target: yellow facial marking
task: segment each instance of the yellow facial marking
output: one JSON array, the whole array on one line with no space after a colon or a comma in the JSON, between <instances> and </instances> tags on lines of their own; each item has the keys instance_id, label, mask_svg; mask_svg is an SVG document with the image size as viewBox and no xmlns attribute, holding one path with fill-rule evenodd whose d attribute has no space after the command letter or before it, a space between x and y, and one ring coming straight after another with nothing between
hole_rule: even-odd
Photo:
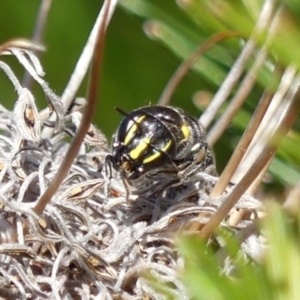
<instances>
[{"instance_id":1,"label":"yellow facial marking","mask_svg":"<svg viewBox=\"0 0 300 300\"><path fill-rule=\"evenodd\" d=\"M186 140L187 139L190 137L190 131L189 127L185 124L181 126L181 130Z\"/></svg>"},{"instance_id":2,"label":"yellow facial marking","mask_svg":"<svg viewBox=\"0 0 300 300\"><path fill-rule=\"evenodd\" d=\"M144 115L143 115L141 116L136 120L128 131L124 141L124 145L128 145L134 136L134 135L138 129L138 123L139 125L146 116Z\"/></svg>"},{"instance_id":3,"label":"yellow facial marking","mask_svg":"<svg viewBox=\"0 0 300 300\"><path fill-rule=\"evenodd\" d=\"M137 159L144 150L148 147L150 143L150 139L149 138L145 138L143 139L142 139L140 143L133 149L130 151L129 156L133 159Z\"/></svg>"},{"instance_id":4,"label":"yellow facial marking","mask_svg":"<svg viewBox=\"0 0 300 300\"><path fill-rule=\"evenodd\" d=\"M154 160L160 156L161 154L162 153L157 151L156 153L150 156L143 160L144 165L145 164L150 162ZM170 146L171 146L172 142L170 139L169 142L165 145L166 146L162 148L161 151L167 151Z\"/></svg>"}]
</instances>

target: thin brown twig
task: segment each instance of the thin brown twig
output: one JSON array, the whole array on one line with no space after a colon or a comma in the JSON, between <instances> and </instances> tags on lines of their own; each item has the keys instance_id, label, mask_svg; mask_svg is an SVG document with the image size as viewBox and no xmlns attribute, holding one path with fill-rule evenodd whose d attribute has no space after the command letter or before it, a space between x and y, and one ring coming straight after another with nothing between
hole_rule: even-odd
<instances>
[{"instance_id":1,"label":"thin brown twig","mask_svg":"<svg viewBox=\"0 0 300 300\"><path fill-rule=\"evenodd\" d=\"M247 99L247 97L250 93L256 81L256 77L258 72L262 66L265 61L266 55L266 48L261 49L256 57L256 60L244 79L243 80L237 92L233 98L230 102L225 111L210 130L207 135L207 141L209 145L213 146L216 142L221 136L236 115L240 108Z\"/></svg>"},{"instance_id":2,"label":"thin brown twig","mask_svg":"<svg viewBox=\"0 0 300 300\"><path fill-rule=\"evenodd\" d=\"M248 147L245 155L241 164L239 164L236 170L231 179L232 182L235 183L239 181L256 159L263 150L267 143L269 139L269 133L272 128L276 128L278 124L274 124L274 119L277 114L278 117L278 110L280 110L280 107L285 100L285 98L289 95L289 91L295 79L296 73L296 69L293 67L286 68L282 77L280 83L264 116L257 129L249 147Z\"/></svg>"},{"instance_id":3,"label":"thin brown twig","mask_svg":"<svg viewBox=\"0 0 300 300\"><path fill-rule=\"evenodd\" d=\"M218 226L222 220L226 217L235 204L245 192L269 161L274 155L281 139L286 135L296 119L298 115L300 105L299 96L299 77L291 89L290 100L283 103L280 110L278 112L276 120L278 124L274 131L270 135L269 142L253 165L249 169L248 171L233 189L231 193L226 198L218 210L204 226L199 235L202 238L207 239Z\"/></svg>"},{"instance_id":4,"label":"thin brown twig","mask_svg":"<svg viewBox=\"0 0 300 300\"><path fill-rule=\"evenodd\" d=\"M41 215L46 206L50 201L52 197L59 187L68 173L73 162L78 152L86 134L90 126L97 102L97 98L99 86L99 82L100 72L102 69L104 46L106 27L107 17L110 6L110 0L106 0L104 4L105 5L104 16L103 21L100 27L97 37L95 51L93 57L93 62L91 70L91 78L88 90L87 100L88 99L87 105L79 128L77 133L74 138L69 148L64 161L62 163L55 177L48 187L43 195L39 199L33 210L37 214Z\"/></svg>"},{"instance_id":5,"label":"thin brown twig","mask_svg":"<svg viewBox=\"0 0 300 300\"><path fill-rule=\"evenodd\" d=\"M211 197L215 197L223 193L238 165L244 156L248 147L249 146L254 135L271 101L273 93L267 91L262 97L256 109L252 118L251 119L249 124L237 146L236 149L230 159L216 184L211 193Z\"/></svg>"},{"instance_id":6,"label":"thin brown twig","mask_svg":"<svg viewBox=\"0 0 300 300\"><path fill-rule=\"evenodd\" d=\"M237 32L233 31L225 31L216 34L211 37L207 40L194 52L179 66L173 75L170 79L163 91L158 101L158 105L163 105L163 106L167 105L170 101L171 96L173 95L175 90L190 68L194 65L196 61L200 59L203 54L207 51L214 45L219 42L225 39L238 36L241 36L241 34Z\"/></svg>"},{"instance_id":7,"label":"thin brown twig","mask_svg":"<svg viewBox=\"0 0 300 300\"><path fill-rule=\"evenodd\" d=\"M259 127L262 126L262 121L269 109L272 98L273 100L274 93L270 91L273 90L274 83L272 79L269 85L258 105L250 122L245 132L230 160L225 169L221 175L219 180L216 185L213 189L211 193L211 197L217 196L223 193L227 185L231 179L238 166L240 166L245 162L241 162L246 153L249 155L248 149ZM271 162L271 157L263 169L260 173L255 179L247 190L247 194L253 195L257 188L261 182L268 167ZM238 212L234 211L231 213L227 223L231 226L236 226L243 217L245 210L239 210ZM279 67L275 68L274 74L277 75L278 72L282 73L280 65ZM234 179L238 182L245 173L239 172L240 176ZM276 75L275 80L276 83L278 81Z\"/></svg>"},{"instance_id":8,"label":"thin brown twig","mask_svg":"<svg viewBox=\"0 0 300 300\"><path fill-rule=\"evenodd\" d=\"M272 156L266 163L264 167L259 174L251 184L247 190L246 193L249 195L254 195L257 189L260 185L269 166L272 160ZM241 209L237 211L233 211L230 215L228 220L227 223L230 226L237 226L242 219L243 219L245 214L249 213L249 210L243 209Z\"/></svg>"},{"instance_id":9,"label":"thin brown twig","mask_svg":"<svg viewBox=\"0 0 300 300\"><path fill-rule=\"evenodd\" d=\"M271 17L273 16L276 3L276 1L272 0L266 0L261 10L253 33L249 40L246 43L240 55L235 62L223 83L215 95L209 106L206 109L201 116L199 122L206 128L208 128L218 111L225 101L230 94L232 90L237 83L242 74L247 62L255 50L256 44L255 37L260 33L267 29L271 22L273 18Z\"/></svg>"},{"instance_id":10,"label":"thin brown twig","mask_svg":"<svg viewBox=\"0 0 300 300\"><path fill-rule=\"evenodd\" d=\"M265 116L271 102L273 98L274 92L272 92L273 86L273 81L271 81L270 85L262 96L250 121L232 156L230 160L227 164L220 177L217 183L211 192L211 196L215 197L222 194L230 181L233 175L247 151L256 133L258 128L262 125L262 121ZM275 75L280 74L282 75L282 71L279 65L274 72ZM276 75L275 81L277 81L277 77Z\"/></svg>"},{"instance_id":11,"label":"thin brown twig","mask_svg":"<svg viewBox=\"0 0 300 300\"><path fill-rule=\"evenodd\" d=\"M274 80L277 84L279 74L282 76L282 71L280 66L277 66L274 71L275 79L271 81L266 90L263 94L249 123L233 154L222 173L218 181L213 189L211 193L211 197L215 197L223 193L231 178L241 161L245 155L257 130L261 124L262 119L263 119L272 100L274 94L273 90Z\"/></svg>"}]
</instances>

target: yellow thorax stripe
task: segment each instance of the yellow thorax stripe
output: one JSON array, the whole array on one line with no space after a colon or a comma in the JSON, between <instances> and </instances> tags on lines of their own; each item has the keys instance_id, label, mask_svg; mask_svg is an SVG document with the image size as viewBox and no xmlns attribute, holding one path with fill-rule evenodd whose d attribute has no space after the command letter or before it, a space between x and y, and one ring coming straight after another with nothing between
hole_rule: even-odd
<instances>
[{"instance_id":1,"label":"yellow thorax stripe","mask_svg":"<svg viewBox=\"0 0 300 300\"><path fill-rule=\"evenodd\" d=\"M140 124L142 120L147 116L145 115L143 115L138 118L138 119L134 121L132 126L131 127L128 131L125 138L124 143L125 146L128 145L134 136L136 132L138 129L138 124Z\"/></svg>"},{"instance_id":2,"label":"yellow thorax stripe","mask_svg":"<svg viewBox=\"0 0 300 300\"><path fill-rule=\"evenodd\" d=\"M129 154L132 159L137 159L140 155L150 144L150 139L148 138L143 138L139 144L133 149L131 150Z\"/></svg>"},{"instance_id":3,"label":"yellow thorax stripe","mask_svg":"<svg viewBox=\"0 0 300 300\"><path fill-rule=\"evenodd\" d=\"M143 163L146 164L154 160L160 156L161 154L161 152L162 150L163 152L167 151L170 146L171 146L172 142L170 139L169 142L161 149L161 151L157 151L157 152L143 160Z\"/></svg>"},{"instance_id":4,"label":"yellow thorax stripe","mask_svg":"<svg viewBox=\"0 0 300 300\"><path fill-rule=\"evenodd\" d=\"M181 130L186 140L190 137L190 130L188 125L184 124L181 126Z\"/></svg>"}]
</instances>

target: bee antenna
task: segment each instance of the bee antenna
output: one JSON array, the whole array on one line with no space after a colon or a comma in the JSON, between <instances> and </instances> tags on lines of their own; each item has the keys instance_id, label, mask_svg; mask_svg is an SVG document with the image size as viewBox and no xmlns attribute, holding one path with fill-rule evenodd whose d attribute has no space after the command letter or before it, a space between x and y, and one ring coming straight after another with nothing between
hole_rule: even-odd
<instances>
[{"instance_id":1,"label":"bee antenna","mask_svg":"<svg viewBox=\"0 0 300 300\"><path fill-rule=\"evenodd\" d=\"M137 122L136 121L132 116L120 108L118 107L114 107L116 111L125 117L126 117L136 124L138 128L138 130L141 130L141 127L139 123Z\"/></svg>"},{"instance_id":2,"label":"bee antenna","mask_svg":"<svg viewBox=\"0 0 300 300\"><path fill-rule=\"evenodd\" d=\"M115 110L120 114L126 117L127 117L133 121L134 121L129 114L120 108L118 107L114 107Z\"/></svg>"}]
</instances>

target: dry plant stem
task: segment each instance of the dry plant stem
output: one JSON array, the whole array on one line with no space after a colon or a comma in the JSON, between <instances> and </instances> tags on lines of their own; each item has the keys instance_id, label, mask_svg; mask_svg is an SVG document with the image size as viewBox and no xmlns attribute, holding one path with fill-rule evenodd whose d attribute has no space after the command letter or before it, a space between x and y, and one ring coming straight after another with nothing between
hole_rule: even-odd
<instances>
[{"instance_id":1,"label":"dry plant stem","mask_svg":"<svg viewBox=\"0 0 300 300\"><path fill-rule=\"evenodd\" d=\"M235 62L228 75L217 92L212 101L200 118L200 123L206 128L208 128L218 111L225 101L238 81L242 74L245 67L246 63L255 50L256 43L251 37L246 43L239 57ZM266 0L262 8L256 24L256 28L254 30L254 35L255 35L266 30L270 24L275 7L276 1L272 0Z\"/></svg>"},{"instance_id":2,"label":"dry plant stem","mask_svg":"<svg viewBox=\"0 0 300 300\"><path fill-rule=\"evenodd\" d=\"M91 70L91 78L88 90L88 94L87 96L88 102L79 128L77 133L74 138L69 148L64 161L62 163L55 177L48 187L43 195L39 199L36 205L33 209L35 213L40 215L50 201L52 197L59 187L67 175L74 160L78 152L86 134L90 126L95 109L96 105L99 85L100 70L102 69L102 64L104 48L105 32L107 21L108 11L110 7L110 0L105 1L106 6L105 7L104 14L98 35L96 40L95 51L93 58L93 62Z\"/></svg>"},{"instance_id":3,"label":"dry plant stem","mask_svg":"<svg viewBox=\"0 0 300 300\"><path fill-rule=\"evenodd\" d=\"M282 76L281 81L273 98L271 104L262 121L254 137L252 144L257 144L258 141L263 141L264 139L260 138L265 131L268 125L276 112L277 112L278 108L286 95L290 89L292 83L295 78L297 71L295 67L291 66L290 66L284 70L284 74Z\"/></svg>"},{"instance_id":4,"label":"dry plant stem","mask_svg":"<svg viewBox=\"0 0 300 300\"><path fill-rule=\"evenodd\" d=\"M252 195L254 195L261 183L264 177L266 172L267 172L268 168L272 161L272 159L271 157L267 163L266 161L266 164L264 168L262 169L260 173L253 182L248 189L246 193Z\"/></svg>"},{"instance_id":5,"label":"dry plant stem","mask_svg":"<svg viewBox=\"0 0 300 300\"><path fill-rule=\"evenodd\" d=\"M207 136L207 141L209 145L213 146L216 142L221 136L233 119L242 105L246 100L252 89L254 85L256 80L256 76L259 70L265 61L266 55L266 48L260 50L253 65L241 84L237 92L230 103L227 107L225 112L224 112L216 123L209 132Z\"/></svg>"},{"instance_id":6,"label":"dry plant stem","mask_svg":"<svg viewBox=\"0 0 300 300\"><path fill-rule=\"evenodd\" d=\"M36 24L34 31L33 37L32 39L34 43L42 44L43 36L45 30L45 26L50 8L52 4L52 0L43 0L40 6L37 19ZM34 80L26 70L24 77L23 83L23 87L27 87L30 91L31 90ZM38 53L35 50L34 53L37 57L39 57Z\"/></svg>"},{"instance_id":7,"label":"dry plant stem","mask_svg":"<svg viewBox=\"0 0 300 300\"><path fill-rule=\"evenodd\" d=\"M258 158L248 171L233 189L231 193L227 197L216 213L211 218L204 226L199 234L201 238L207 239L218 226L222 220L226 217L232 208L260 173L265 166L274 155L278 145L283 136L285 136L295 121L298 115L300 103L299 94L299 82L294 83L294 87L291 88L294 97L282 105L283 113L277 120L279 120L277 127L270 136L269 141L267 145Z\"/></svg>"},{"instance_id":8,"label":"dry plant stem","mask_svg":"<svg viewBox=\"0 0 300 300\"><path fill-rule=\"evenodd\" d=\"M272 158L271 157L267 163L260 173L255 179L247 190L246 193L249 195L253 195L257 189L260 185L269 166L272 160ZM227 224L230 226L237 226L239 223L243 218L245 213L249 212L248 211L244 209L240 209L239 211L233 211L230 215L229 220L228 218Z\"/></svg>"},{"instance_id":9,"label":"dry plant stem","mask_svg":"<svg viewBox=\"0 0 300 300\"><path fill-rule=\"evenodd\" d=\"M226 222L227 225L232 226L237 226L235 225L240 223L239 222L243 219L244 215L247 211L246 209L240 209L238 210L234 210L230 212L230 214L229 218Z\"/></svg>"},{"instance_id":10,"label":"dry plant stem","mask_svg":"<svg viewBox=\"0 0 300 300\"><path fill-rule=\"evenodd\" d=\"M263 150L266 145L269 138L269 133L273 126L274 129L277 126L275 117L273 116L278 115L278 111L288 95L289 90L292 85L295 78L296 71L294 67L288 67L284 72L281 81L264 116L255 133L250 145L247 150L243 160L238 166L235 172L231 178L231 181L234 183L239 181L241 177L245 174L251 165L252 165Z\"/></svg>"},{"instance_id":11,"label":"dry plant stem","mask_svg":"<svg viewBox=\"0 0 300 300\"><path fill-rule=\"evenodd\" d=\"M88 40L80 57L78 61L74 71L62 95L61 100L63 103L66 112L73 100L85 76L89 66L94 50L96 42L96 38L100 28L103 24L103 20L105 19L105 30L108 25L113 14L115 8L117 4L117 0L113 0L109 1L105 1L98 17L92 30ZM107 18L105 17L106 13L105 13L108 8Z\"/></svg>"},{"instance_id":12,"label":"dry plant stem","mask_svg":"<svg viewBox=\"0 0 300 300\"><path fill-rule=\"evenodd\" d=\"M231 176L232 176L243 157L247 149L250 144L253 137L271 101L273 94L267 91L263 95L249 124L237 146L236 149L230 159L216 184L211 193L211 197L215 197L222 194L230 181Z\"/></svg>"},{"instance_id":13,"label":"dry plant stem","mask_svg":"<svg viewBox=\"0 0 300 300\"><path fill-rule=\"evenodd\" d=\"M27 50L38 51L43 51L45 50L44 47L29 40L22 38L18 38L20 39L15 39L9 40L4 43L0 45L0 54L5 51L9 50L9 48L18 48Z\"/></svg>"},{"instance_id":14,"label":"dry plant stem","mask_svg":"<svg viewBox=\"0 0 300 300\"><path fill-rule=\"evenodd\" d=\"M78 90L85 76L88 69L95 46L95 42L98 31L99 33L99 28L103 21L104 12L106 5L107 1L105 1L101 10L99 14L86 44L78 61L70 79L61 97L62 102L64 107L64 111L68 111L67 110L75 97ZM106 28L112 16L118 1L116 0L110 0L109 10L108 17L107 17L105 26ZM43 138L48 138L52 136L54 128L45 127L42 133ZM49 109L44 109L40 114L40 118L43 119L49 114ZM51 118L52 122L55 119Z\"/></svg>"},{"instance_id":15,"label":"dry plant stem","mask_svg":"<svg viewBox=\"0 0 300 300\"><path fill-rule=\"evenodd\" d=\"M187 60L182 63L178 68L174 74L170 79L163 91L158 101L158 105L164 105L162 106L168 105L173 94L181 81L189 70L196 62L196 61L200 59L203 54L207 51L214 45L219 42L223 40L231 37L240 36L240 34L236 32L232 31L224 31L226 32L221 32L214 35L203 43L196 51L189 56Z\"/></svg>"}]
</instances>

